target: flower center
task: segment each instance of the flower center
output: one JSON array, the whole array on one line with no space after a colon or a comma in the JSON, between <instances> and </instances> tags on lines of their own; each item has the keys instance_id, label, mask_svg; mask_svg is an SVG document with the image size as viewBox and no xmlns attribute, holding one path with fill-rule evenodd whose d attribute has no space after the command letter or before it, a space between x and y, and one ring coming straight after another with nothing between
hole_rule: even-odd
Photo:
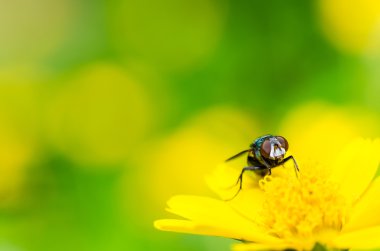
<instances>
[{"instance_id":1,"label":"flower center","mask_svg":"<svg viewBox=\"0 0 380 251\"><path fill-rule=\"evenodd\" d=\"M323 168L319 168L313 166L313 168L303 168L298 179L293 172L283 169L276 175L267 176L260 180L259 184L265 195L265 199L261 213L262 217L259 224L264 226L269 232L281 238L304 237L308 237L324 231L336 231L340 230L346 217L347 207L344 197L339 192L339 186L328 180L326 173L323 172Z\"/></svg>"}]
</instances>

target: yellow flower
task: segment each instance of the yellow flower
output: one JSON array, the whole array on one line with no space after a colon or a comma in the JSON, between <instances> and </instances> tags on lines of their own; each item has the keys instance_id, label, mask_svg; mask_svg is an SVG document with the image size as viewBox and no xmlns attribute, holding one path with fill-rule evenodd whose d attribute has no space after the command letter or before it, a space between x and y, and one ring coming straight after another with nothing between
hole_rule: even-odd
<instances>
[{"instance_id":1,"label":"yellow flower","mask_svg":"<svg viewBox=\"0 0 380 251\"><path fill-rule=\"evenodd\" d=\"M324 156L319 154L312 160L301 163L299 178L294 173L292 164L274 168L272 175L261 178L254 175L246 175L243 184L243 188L237 197L230 201L225 200L233 196L237 188L229 188L236 180L241 170L225 164L221 165L207 179L209 186L220 196L222 200L196 196L175 196L168 201L168 211L185 219L167 219L159 220L154 223L155 227L161 230L226 237L240 240L244 242L235 245L233 250L283 250L287 249L302 250L312 250L317 243L332 249L342 249L355 248L366 249L380 247L380 219L378 215L380 204L378 197L380 193L380 178L374 178L379 164L380 140L357 139L347 144L343 144L341 148L327 164L318 160ZM327 141L322 147L329 152L329 145Z\"/></svg>"}]
</instances>

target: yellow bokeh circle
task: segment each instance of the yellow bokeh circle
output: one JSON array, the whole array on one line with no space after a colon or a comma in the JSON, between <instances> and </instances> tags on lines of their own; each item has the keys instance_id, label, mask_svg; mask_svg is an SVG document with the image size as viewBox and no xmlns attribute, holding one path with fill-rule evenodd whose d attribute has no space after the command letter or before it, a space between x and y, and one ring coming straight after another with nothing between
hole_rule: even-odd
<instances>
[{"instance_id":1,"label":"yellow bokeh circle","mask_svg":"<svg viewBox=\"0 0 380 251\"><path fill-rule=\"evenodd\" d=\"M142 87L122 68L109 64L96 64L84 68L76 74L63 81L63 85L55 89L46 113L46 127L49 140L57 149L79 163L95 165L106 165L119 163L127 158L147 131L150 125L150 117L149 100Z\"/></svg>"},{"instance_id":2,"label":"yellow bokeh circle","mask_svg":"<svg viewBox=\"0 0 380 251\"><path fill-rule=\"evenodd\" d=\"M15 74L7 72L0 72L0 167L0 207L5 207L14 206L20 202L23 194L26 183L28 171L39 157L40 150L39 125L40 114L39 111L39 98L38 94L39 88L26 77L22 77L19 72Z\"/></svg>"},{"instance_id":3,"label":"yellow bokeh circle","mask_svg":"<svg viewBox=\"0 0 380 251\"><path fill-rule=\"evenodd\" d=\"M327 37L340 49L346 52L356 54L370 53L372 51L374 46L378 46L380 37L380 2L376 0L364 0L360 1L350 0L321 0L318 2L319 11L322 27Z\"/></svg>"}]
</instances>

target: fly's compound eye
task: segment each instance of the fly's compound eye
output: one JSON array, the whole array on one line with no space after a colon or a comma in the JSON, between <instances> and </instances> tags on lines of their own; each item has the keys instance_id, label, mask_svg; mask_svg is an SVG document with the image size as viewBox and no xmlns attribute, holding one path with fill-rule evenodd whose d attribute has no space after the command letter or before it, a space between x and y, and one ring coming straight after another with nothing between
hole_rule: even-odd
<instances>
[{"instance_id":1,"label":"fly's compound eye","mask_svg":"<svg viewBox=\"0 0 380 251\"><path fill-rule=\"evenodd\" d=\"M283 149L284 147L285 151L287 151L289 147L288 142L284 137L280 136L276 136L276 138L281 145Z\"/></svg>"},{"instance_id":2,"label":"fly's compound eye","mask_svg":"<svg viewBox=\"0 0 380 251\"><path fill-rule=\"evenodd\" d=\"M270 141L271 140L267 139L262 143L261 147L260 152L263 157L268 158L269 158L271 151L272 146Z\"/></svg>"}]
</instances>

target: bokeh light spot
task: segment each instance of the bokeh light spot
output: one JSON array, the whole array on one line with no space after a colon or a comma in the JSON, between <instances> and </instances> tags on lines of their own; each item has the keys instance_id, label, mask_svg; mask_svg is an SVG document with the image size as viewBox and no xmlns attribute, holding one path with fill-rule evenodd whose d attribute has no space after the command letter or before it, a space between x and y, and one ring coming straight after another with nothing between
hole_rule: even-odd
<instances>
[{"instance_id":1,"label":"bokeh light spot","mask_svg":"<svg viewBox=\"0 0 380 251\"><path fill-rule=\"evenodd\" d=\"M126 72L116 66L104 64L98 64L87 67L70 79L63 86L58 87L47 110L47 128L51 142L61 151L80 163L101 165L106 164L116 164L126 159L130 152L144 135L149 127L149 101L140 85L133 80Z\"/></svg>"},{"instance_id":2,"label":"bokeh light spot","mask_svg":"<svg viewBox=\"0 0 380 251\"><path fill-rule=\"evenodd\" d=\"M320 16L322 25L327 37L341 50L349 53L358 54L362 54L372 50L374 45L378 45L379 34L380 30L380 2L376 0L365 0L361 1L349 0L319 0L319 6Z\"/></svg>"},{"instance_id":3,"label":"bokeh light spot","mask_svg":"<svg viewBox=\"0 0 380 251\"><path fill-rule=\"evenodd\" d=\"M0 76L0 169L0 207L4 207L13 206L21 202L21 196L23 192L23 187L28 170L37 159L39 152L39 113L38 111L39 105L37 93L38 89L36 85L18 75L13 76L8 74L3 74L1 71Z\"/></svg>"}]
</instances>

